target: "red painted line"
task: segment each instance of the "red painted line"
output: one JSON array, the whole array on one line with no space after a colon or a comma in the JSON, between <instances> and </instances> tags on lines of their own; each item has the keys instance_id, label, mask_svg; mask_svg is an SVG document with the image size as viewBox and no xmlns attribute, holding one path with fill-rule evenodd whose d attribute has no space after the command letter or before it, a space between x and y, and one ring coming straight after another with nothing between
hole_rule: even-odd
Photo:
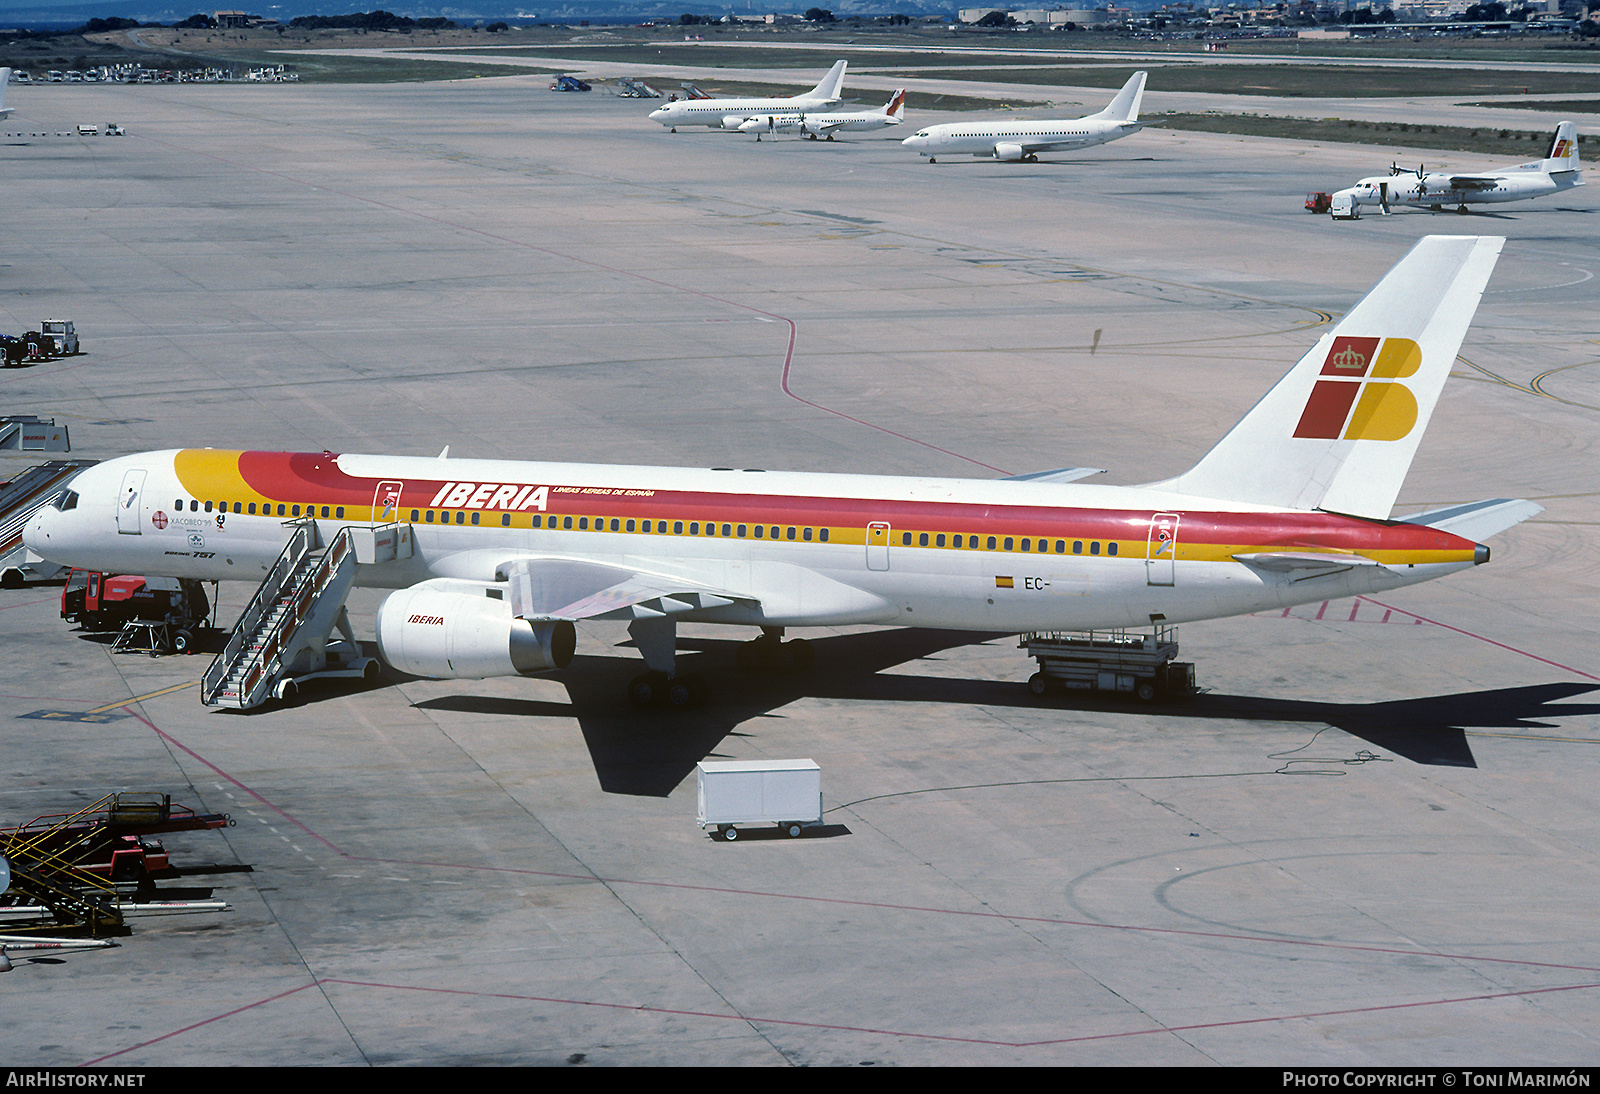
<instances>
[{"instance_id":1,"label":"red painted line","mask_svg":"<svg viewBox=\"0 0 1600 1094\"><path fill-rule=\"evenodd\" d=\"M1567 985L1321 1011L1313 1011L1174 1026L1157 1026L1112 1032L1023 1041L961 1036L803 1020L568 998L326 978L320 978L310 984L271 996L86 1062L83 1066L91 1066L160 1042L313 987L331 985L485 999L607 1009L641 1014L696 1018L895 1037L911 1040L983 1045L1007 1048L1034 1048L1133 1037L1232 1028L1291 1021L1301 1021L1525 997L1562 992L1595 990L1600 983Z\"/></svg>"},{"instance_id":2,"label":"red painted line","mask_svg":"<svg viewBox=\"0 0 1600 1094\"><path fill-rule=\"evenodd\" d=\"M84 1062L81 1066L93 1066L116 1057L169 1039L252 1009L314 987L318 986L318 980L313 982L258 1000L171 1031L167 1033Z\"/></svg>"},{"instance_id":3,"label":"red painted line","mask_svg":"<svg viewBox=\"0 0 1600 1094\"><path fill-rule=\"evenodd\" d=\"M27 601L1 606L0 610L7 610L13 608L42 604L59 603L60 598L58 596L35 600Z\"/></svg>"},{"instance_id":4,"label":"red painted line","mask_svg":"<svg viewBox=\"0 0 1600 1094\"><path fill-rule=\"evenodd\" d=\"M337 854L345 854L337 846L251 788L158 727L145 716L132 708L133 699L128 704L114 709L126 710L131 716L142 722L162 739L211 770L220 778L228 782L284 819L285 823L293 825L311 838Z\"/></svg>"},{"instance_id":5,"label":"red painted line","mask_svg":"<svg viewBox=\"0 0 1600 1094\"><path fill-rule=\"evenodd\" d=\"M1407 610L1392 607L1367 596L1358 596L1358 598L1399 613L1410 616L1419 623L1428 623L1483 642L1591 680L1600 681L1600 676L1569 666L1459 627L1421 616Z\"/></svg>"}]
</instances>

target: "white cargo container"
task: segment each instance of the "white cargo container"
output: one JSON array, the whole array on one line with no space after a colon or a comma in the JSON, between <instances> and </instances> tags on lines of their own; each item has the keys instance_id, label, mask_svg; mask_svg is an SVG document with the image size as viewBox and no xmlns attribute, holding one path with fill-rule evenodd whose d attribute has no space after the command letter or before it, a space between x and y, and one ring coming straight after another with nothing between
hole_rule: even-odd
<instances>
[{"instance_id":1,"label":"white cargo container","mask_svg":"<svg viewBox=\"0 0 1600 1094\"><path fill-rule=\"evenodd\" d=\"M701 829L716 826L718 839L737 840L739 824L773 822L789 837L799 837L804 826L820 823L823 816L819 766L811 759L753 761L704 761L697 764L698 818Z\"/></svg>"}]
</instances>

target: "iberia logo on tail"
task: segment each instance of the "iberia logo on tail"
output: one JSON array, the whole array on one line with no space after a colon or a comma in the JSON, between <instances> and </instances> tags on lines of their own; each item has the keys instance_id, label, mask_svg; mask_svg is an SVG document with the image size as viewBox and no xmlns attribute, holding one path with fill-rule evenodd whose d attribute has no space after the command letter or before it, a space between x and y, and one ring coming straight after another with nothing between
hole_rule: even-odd
<instances>
[{"instance_id":1,"label":"iberia logo on tail","mask_svg":"<svg viewBox=\"0 0 1600 1094\"><path fill-rule=\"evenodd\" d=\"M1298 438L1393 441L1405 438L1416 424L1419 410L1412 391L1400 381L1415 374L1422 362L1420 346L1409 338L1335 337L1293 436Z\"/></svg>"}]
</instances>

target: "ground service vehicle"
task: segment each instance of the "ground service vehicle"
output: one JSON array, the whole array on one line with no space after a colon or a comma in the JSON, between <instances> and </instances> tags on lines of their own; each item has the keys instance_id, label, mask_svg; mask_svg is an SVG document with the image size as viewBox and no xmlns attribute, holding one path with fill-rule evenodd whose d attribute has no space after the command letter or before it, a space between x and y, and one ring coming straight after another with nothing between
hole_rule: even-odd
<instances>
[{"instance_id":1,"label":"ground service vehicle","mask_svg":"<svg viewBox=\"0 0 1600 1094\"><path fill-rule=\"evenodd\" d=\"M702 829L715 826L719 840L733 841L738 838L738 824L774 822L786 837L798 837L805 826L821 823L822 806L820 766L810 759L746 761L703 761L697 764L698 822Z\"/></svg>"},{"instance_id":2,"label":"ground service vehicle","mask_svg":"<svg viewBox=\"0 0 1600 1094\"><path fill-rule=\"evenodd\" d=\"M62 592L60 613L62 618L89 631L115 631L134 620L176 624L179 629L173 636L174 652L187 652L193 645L192 631L203 624L209 614L209 603L200 582L167 578L104 574L100 572L73 569Z\"/></svg>"},{"instance_id":3,"label":"ground service vehicle","mask_svg":"<svg viewBox=\"0 0 1600 1094\"><path fill-rule=\"evenodd\" d=\"M81 352L78 336L76 335L73 322L51 319L47 319L41 324L40 335L44 344L42 347L49 356L62 356L75 355Z\"/></svg>"}]
</instances>

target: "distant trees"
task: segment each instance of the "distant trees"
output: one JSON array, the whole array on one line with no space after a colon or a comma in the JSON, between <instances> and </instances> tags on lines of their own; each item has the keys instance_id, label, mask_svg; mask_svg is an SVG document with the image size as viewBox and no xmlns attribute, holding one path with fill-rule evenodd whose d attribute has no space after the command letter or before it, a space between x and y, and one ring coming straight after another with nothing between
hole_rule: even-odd
<instances>
[{"instance_id":1,"label":"distant trees","mask_svg":"<svg viewBox=\"0 0 1600 1094\"><path fill-rule=\"evenodd\" d=\"M209 29L217 26L215 20L202 13L197 13L180 22L173 24L176 29Z\"/></svg>"},{"instance_id":2,"label":"distant trees","mask_svg":"<svg viewBox=\"0 0 1600 1094\"><path fill-rule=\"evenodd\" d=\"M803 17L808 21L813 22L835 22L835 17L831 10L825 9L818 7L813 7L806 10Z\"/></svg>"},{"instance_id":3,"label":"distant trees","mask_svg":"<svg viewBox=\"0 0 1600 1094\"><path fill-rule=\"evenodd\" d=\"M976 22L976 26L989 28L1002 27L1014 21L1006 11L995 10L989 12Z\"/></svg>"},{"instance_id":4,"label":"distant trees","mask_svg":"<svg viewBox=\"0 0 1600 1094\"><path fill-rule=\"evenodd\" d=\"M413 19L381 10L362 12L333 16L300 16L290 20L290 27L305 29L356 29L368 31L408 31L414 28L423 29L436 29L455 28L458 24L448 18L433 18Z\"/></svg>"}]
</instances>

